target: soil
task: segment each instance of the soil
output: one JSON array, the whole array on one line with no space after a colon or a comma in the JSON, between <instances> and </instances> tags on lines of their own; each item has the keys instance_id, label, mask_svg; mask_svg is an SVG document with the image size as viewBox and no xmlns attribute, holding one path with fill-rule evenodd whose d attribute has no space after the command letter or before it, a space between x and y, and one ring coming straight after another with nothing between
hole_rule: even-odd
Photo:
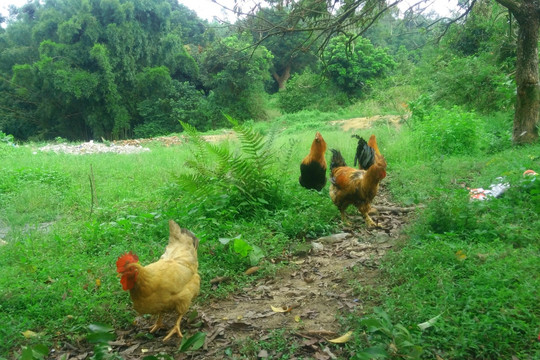
<instances>
[{"instance_id":1,"label":"soil","mask_svg":"<svg viewBox=\"0 0 540 360\"><path fill-rule=\"evenodd\" d=\"M109 343L109 352L118 354L124 359L138 359L151 355L168 354L175 359L280 358L283 350L277 345L263 347L259 344L275 341L277 333L282 337L288 354L294 352L294 358L331 359L350 357L343 346L330 346L329 340L339 337L348 330L347 325L338 320L353 311L359 317L377 304L361 290L381 285L380 259L399 243L402 226L407 223L409 209L396 207L390 199L383 182L372 206L379 212L371 216L379 226L368 230L362 217L350 207L348 214L351 225L344 226L341 232L306 243L282 258L272 261L288 263L274 274L255 280L250 284L225 298L195 302L190 315L185 316L181 326L184 336L188 338L198 332L206 333L205 345L198 350L179 353L180 340L175 336L167 342L162 341L175 320L172 315L164 319L165 328L160 330L152 336L148 336L148 330L154 319L141 316L130 328L116 331L117 340ZM85 359L93 355L93 347L87 343L74 344L63 341L63 347L54 351L52 358ZM375 121L385 120L397 126L400 118L372 117L333 122L345 130L367 128ZM184 140L177 137L156 138L167 146L180 144ZM118 145L140 146L145 142L141 140L132 140ZM220 278L210 280L214 288L221 286ZM214 141L235 135L228 133L210 139ZM252 276L256 277L257 271L254 267Z\"/></svg>"}]
</instances>

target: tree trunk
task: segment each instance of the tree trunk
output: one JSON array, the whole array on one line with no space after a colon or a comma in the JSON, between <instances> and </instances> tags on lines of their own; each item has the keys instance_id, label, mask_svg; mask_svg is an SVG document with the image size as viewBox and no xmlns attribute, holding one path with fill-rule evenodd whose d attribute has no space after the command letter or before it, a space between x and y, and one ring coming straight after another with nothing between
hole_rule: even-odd
<instances>
[{"instance_id":1,"label":"tree trunk","mask_svg":"<svg viewBox=\"0 0 540 360\"><path fill-rule=\"evenodd\" d=\"M287 80L290 78L291 66L292 65L288 64L287 65L284 70L282 75L280 76L276 71L272 72L272 75L278 84L278 88L280 92L281 91L285 89Z\"/></svg>"},{"instance_id":2,"label":"tree trunk","mask_svg":"<svg viewBox=\"0 0 540 360\"><path fill-rule=\"evenodd\" d=\"M496 0L501 4L510 10L519 24L517 44L516 75L517 94L513 130L513 140L514 144L520 144L533 143L537 141L539 136L537 127L540 115L540 87L538 71L538 45L540 25L540 9L538 1L534 0Z\"/></svg>"}]
</instances>

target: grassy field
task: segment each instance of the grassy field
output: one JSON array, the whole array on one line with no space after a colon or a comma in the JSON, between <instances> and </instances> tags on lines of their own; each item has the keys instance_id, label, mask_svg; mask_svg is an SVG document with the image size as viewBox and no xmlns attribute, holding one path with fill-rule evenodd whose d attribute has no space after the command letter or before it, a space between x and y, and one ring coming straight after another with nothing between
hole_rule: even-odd
<instances>
[{"instance_id":1,"label":"grassy field","mask_svg":"<svg viewBox=\"0 0 540 360\"><path fill-rule=\"evenodd\" d=\"M339 230L339 213L325 192L307 192L298 185L298 165L309 149L315 131L321 131L329 147L339 147L351 163L356 144L349 134L327 123L351 114L324 114L311 112L280 118L271 125L257 122L252 128L272 138L270 160L252 186L261 186L261 197L248 201L222 178L208 178L203 195L189 187L184 176L190 172L185 163L199 151L202 166L211 170L219 161L193 144L167 147L159 143L149 143L150 152L127 155L110 154L72 155L39 152L37 143L15 147L0 143L0 232L5 242L0 247L0 357L17 358L23 346L42 344L50 348L64 339L85 339L89 324L102 323L119 329L128 326L134 315L116 276L115 263L119 254L134 249L145 264L161 255L168 233L167 220L172 218L201 238L199 258L202 279L231 275L234 280L213 292L204 280L198 302L226 295L250 279L234 275L250 266L288 251L296 244ZM359 357L365 348L386 358L451 358L492 359L512 358L529 359L540 358L539 333L538 268L540 229L540 180L521 175L529 168L540 172L540 145L513 148L509 141L508 115L482 117L455 110L439 110L439 125L429 119L404 124L398 129L385 124L355 132L366 137L375 132L389 165L387 183L396 202L404 205L423 204L407 231L402 247L388 256L383 263L384 278L378 288L359 290L379 298L380 306L367 318L344 314L343 328L358 334L344 346ZM469 202L467 187L489 187L500 177L511 186L501 198L480 202ZM260 248L261 260L241 255L217 240L240 235L251 248ZM237 141L223 143L232 154L242 154ZM89 177L93 173L96 201L93 205ZM27 338L21 334L29 329L39 335ZM490 130L507 126L508 130L499 135ZM433 319L423 331L417 325ZM269 265L259 276L273 270Z\"/></svg>"}]
</instances>

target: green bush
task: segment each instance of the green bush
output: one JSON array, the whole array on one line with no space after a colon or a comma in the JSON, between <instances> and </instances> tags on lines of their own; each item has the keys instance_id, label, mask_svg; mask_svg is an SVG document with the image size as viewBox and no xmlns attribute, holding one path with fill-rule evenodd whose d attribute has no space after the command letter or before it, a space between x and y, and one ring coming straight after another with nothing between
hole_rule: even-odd
<instances>
[{"instance_id":1,"label":"green bush","mask_svg":"<svg viewBox=\"0 0 540 360\"><path fill-rule=\"evenodd\" d=\"M479 150L484 140L482 130L483 124L474 112L467 112L456 106L448 109L439 106L427 107L420 103L412 103L411 108L413 112L413 130L417 138L416 144L421 152L437 155L443 155L474 154ZM423 102L425 98L420 98L419 102Z\"/></svg>"},{"instance_id":2,"label":"green bush","mask_svg":"<svg viewBox=\"0 0 540 360\"><path fill-rule=\"evenodd\" d=\"M309 70L307 70L301 74L296 74L291 77L287 84L287 88L279 92L278 97L278 104L280 109L286 113L295 113L304 110L309 110L332 111L349 104L350 103L347 94L334 87L324 78L319 75L314 73Z\"/></svg>"}]
</instances>

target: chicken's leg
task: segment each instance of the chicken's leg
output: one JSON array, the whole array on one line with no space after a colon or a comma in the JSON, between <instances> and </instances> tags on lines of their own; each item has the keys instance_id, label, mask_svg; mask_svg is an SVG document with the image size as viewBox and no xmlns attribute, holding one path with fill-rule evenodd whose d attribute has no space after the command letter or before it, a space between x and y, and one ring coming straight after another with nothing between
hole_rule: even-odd
<instances>
[{"instance_id":1,"label":"chicken's leg","mask_svg":"<svg viewBox=\"0 0 540 360\"><path fill-rule=\"evenodd\" d=\"M150 332L151 333L153 333L158 330L163 326L162 319L162 314L159 314L155 324L151 327Z\"/></svg>"},{"instance_id":2,"label":"chicken's leg","mask_svg":"<svg viewBox=\"0 0 540 360\"><path fill-rule=\"evenodd\" d=\"M172 337L175 333L178 334L178 335L181 339L183 336L180 329L180 323L182 319L183 315L184 314L180 314L175 324L168 334L163 340L164 341L166 341Z\"/></svg>"},{"instance_id":3,"label":"chicken's leg","mask_svg":"<svg viewBox=\"0 0 540 360\"><path fill-rule=\"evenodd\" d=\"M369 215L370 208L371 208L369 204L367 204L369 205L359 206L358 210L360 211L364 218L367 226L368 228L373 227L377 227L377 225L372 219Z\"/></svg>"},{"instance_id":4,"label":"chicken's leg","mask_svg":"<svg viewBox=\"0 0 540 360\"><path fill-rule=\"evenodd\" d=\"M340 209L342 223L345 225L350 225L350 222L346 216L345 211L345 209Z\"/></svg>"}]
</instances>

